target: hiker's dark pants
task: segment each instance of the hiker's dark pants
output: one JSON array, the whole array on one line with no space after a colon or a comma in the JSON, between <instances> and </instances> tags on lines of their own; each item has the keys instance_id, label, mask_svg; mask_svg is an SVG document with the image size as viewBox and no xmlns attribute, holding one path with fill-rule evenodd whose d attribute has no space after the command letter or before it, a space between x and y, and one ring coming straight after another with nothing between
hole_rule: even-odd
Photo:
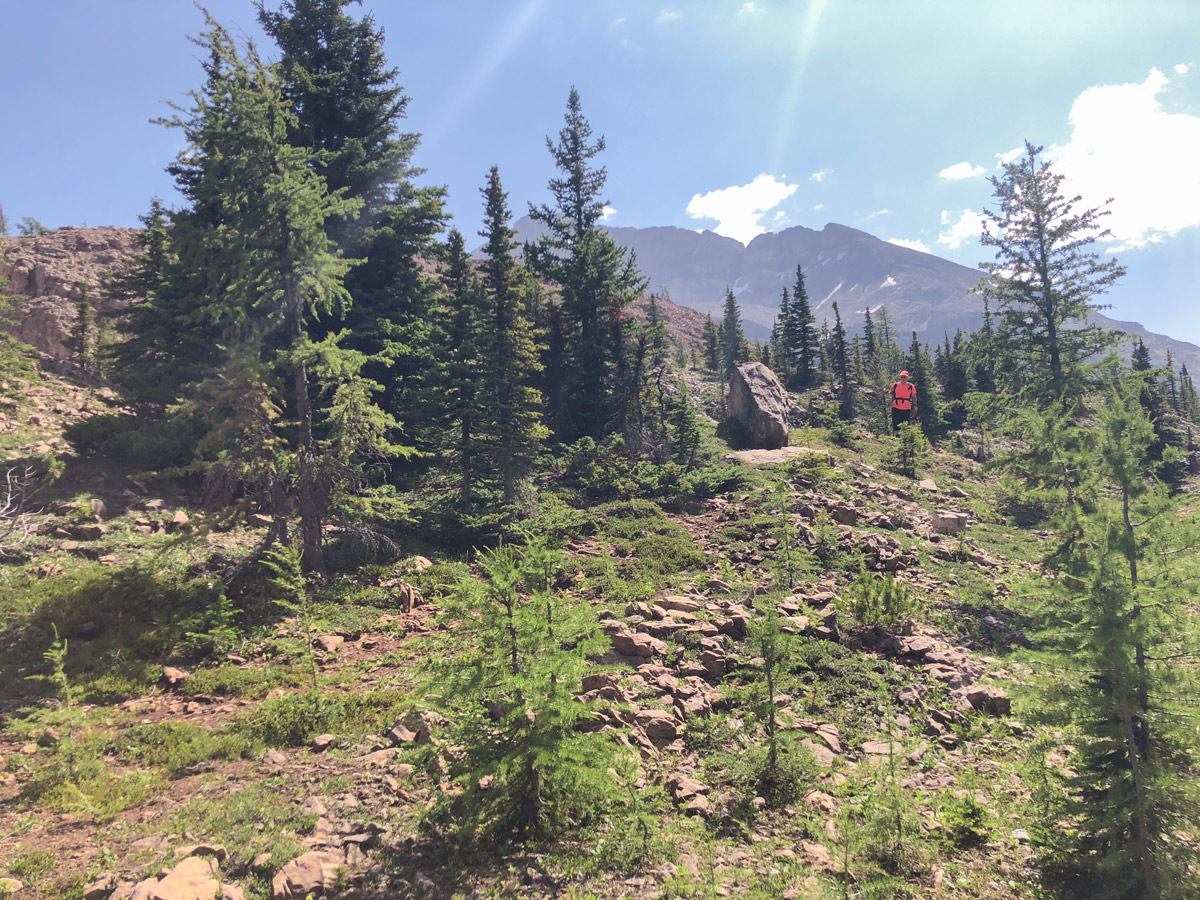
<instances>
[{"instance_id":1,"label":"hiker's dark pants","mask_svg":"<svg viewBox=\"0 0 1200 900\"><path fill-rule=\"evenodd\" d=\"M895 432L900 424L906 423L910 421L911 413L911 409L901 409L894 407L891 410L892 431Z\"/></svg>"}]
</instances>

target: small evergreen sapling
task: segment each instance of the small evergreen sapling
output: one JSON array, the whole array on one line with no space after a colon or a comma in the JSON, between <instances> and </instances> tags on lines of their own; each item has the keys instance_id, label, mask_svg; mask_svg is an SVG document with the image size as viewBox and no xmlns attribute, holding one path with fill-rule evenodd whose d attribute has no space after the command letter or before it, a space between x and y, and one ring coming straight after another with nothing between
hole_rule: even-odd
<instances>
[{"instance_id":1,"label":"small evergreen sapling","mask_svg":"<svg viewBox=\"0 0 1200 900\"><path fill-rule=\"evenodd\" d=\"M594 729L595 706L578 699L587 659L601 652L605 642L590 606L557 590L554 583L561 557L537 544L522 550L507 544L479 554L480 579L465 578L447 604L442 618L450 627L457 654L432 659L432 700L450 722L449 774L462 788L461 794L446 797L434 814L446 816L467 832L497 838L513 835L521 839L541 839L579 823L597 819L619 794L612 772L619 745Z\"/></svg>"},{"instance_id":2,"label":"small evergreen sapling","mask_svg":"<svg viewBox=\"0 0 1200 900\"><path fill-rule=\"evenodd\" d=\"M795 655L797 639L794 633L787 629L774 600L761 600L756 606L757 616L748 624L747 649L758 662L758 676L753 686L753 714L766 732L765 753L756 765L756 788L763 798L773 805L785 803L795 797L805 770L804 751L793 742L791 732L782 730L778 721L777 701L781 694L781 685L788 674L788 662Z\"/></svg>"}]
</instances>

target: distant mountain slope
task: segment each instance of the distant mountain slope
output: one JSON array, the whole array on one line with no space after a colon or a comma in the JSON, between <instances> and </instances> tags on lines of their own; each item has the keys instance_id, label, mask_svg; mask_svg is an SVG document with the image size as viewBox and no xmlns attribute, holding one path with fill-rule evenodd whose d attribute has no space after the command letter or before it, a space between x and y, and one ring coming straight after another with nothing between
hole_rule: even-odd
<instances>
[{"instance_id":1,"label":"distant mountain slope","mask_svg":"<svg viewBox=\"0 0 1200 900\"><path fill-rule=\"evenodd\" d=\"M755 237L748 246L709 231L698 232L676 227L608 228L615 241L634 250L652 291L666 291L673 302L719 318L726 285L735 291L749 337L766 338L778 311L781 289L793 285L797 263L804 267L807 288L816 317L832 321L835 300L848 329L860 328L865 310L886 306L896 324L903 346L914 330L924 341L939 342L945 333L978 329L982 321L982 301L973 291L981 272L936 256L885 242L863 231L832 223L819 231L799 226ZM1149 332L1139 324L1095 316L1099 324L1140 335L1160 363L1169 349L1176 361L1200 373L1200 346ZM526 216L516 223L519 241L534 240L540 233L539 226Z\"/></svg>"}]
</instances>

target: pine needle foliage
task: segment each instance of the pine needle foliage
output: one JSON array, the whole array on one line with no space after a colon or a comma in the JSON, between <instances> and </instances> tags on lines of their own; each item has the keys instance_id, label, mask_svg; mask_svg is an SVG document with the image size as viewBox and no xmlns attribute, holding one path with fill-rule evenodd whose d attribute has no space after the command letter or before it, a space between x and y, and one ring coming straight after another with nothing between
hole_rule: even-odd
<instances>
[{"instance_id":1,"label":"pine needle foliage","mask_svg":"<svg viewBox=\"0 0 1200 900\"><path fill-rule=\"evenodd\" d=\"M1043 149L1026 141L1024 154L1005 166L1004 174L991 180L998 209L983 211L986 218L981 243L996 250L996 260L981 263L985 276L977 290L995 303L1007 349L1023 379L1015 385L1040 403L1055 401L1065 392L1075 398L1085 388L1086 362L1113 345L1118 336L1086 322L1089 314L1102 308L1095 300L1126 272L1115 259L1102 260L1091 245L1109 233L1100 227L1108 205L1089 209L1079 209L1080 196L1065 197L1061 190L1063 175L1052 170L1050 163L1038 160Z\"/></svg>"},{"instance_id":2,"label":"pine needle foliage","mask_svg":"<svg viewBox=\"0 0 1200 900\"><path fill-rule=\"evenodd\" d=\"M1049 837L1045 867L1051 881L1072 896L1118 900L1191 897L1198 889L1190 837L1200 825L1200 799L1192 778L1200 749L1190 717L1199 689L1193 670L1198 649L1184 624L1189 602L1196 592L1196 523L1180 516L1158 474L1162 464L1153 459L1154 428L1138 402L1137 377L1117 388L1087 426L1075 425L1066 411L1040 429L1045 479L1057 500L1054 523L1058 545L1045 563L1057 575L1047 643L1066 655L1074 675L1063 687L1069 698L1066 711L1079 731L1077 775L1068 780L1067 813L1074 818L1074 828ZM1087 439L1073 437L1071 432L1087 432Z\"/></svg>"},{"instance_id":3,"label":"pine needle foliage","mask_svg":"<svg viewBox=\"0 0 1200 900\"><path fill-rule=\"evenodd\" d=\"M575 825L596 821L619 796L612 769L620 746L606 733L597 732L596 705L578 699L588 658L601 652L606 643L591 607L555 588L562 556L538 542L523 548L507 545L480 552L477 562L481 578L464 578L445 604L441 619L451 630L453 655L431 656L432 677L429 685L435 707L449 720L448 773L463 791L443 799L433 816L448 819L466 834L492 840L509 837L532 841L561 833Z\"/></svg>"}]
</instances>

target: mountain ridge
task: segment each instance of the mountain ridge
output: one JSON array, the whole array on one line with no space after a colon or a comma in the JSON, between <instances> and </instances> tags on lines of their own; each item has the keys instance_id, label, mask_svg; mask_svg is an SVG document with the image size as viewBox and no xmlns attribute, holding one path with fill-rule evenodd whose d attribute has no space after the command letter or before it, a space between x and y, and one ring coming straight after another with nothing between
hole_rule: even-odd
<instances>
[{"instance_id":1,"label":"mountain ridge","mask_svg":"<svg viewBox=\"0 0 1200 900\"><path fill-rule=\"evenodd\" d=\"M913 330L923 342L934 343L958 331L976 331L982 324L982 301L973 291L982 273L932 254L890 243L859 229L831 222L819 230L801 226L760 234L746 244L710 231L698 232L676 226L604 227L618 243L634 251L653 292L664 293L676 304L719 318L726 285L736 294L748 338L767 339L778 308L781 289L794 284L796 264L803 266L808 293L817 321L833 320L832 304L837 301L845 326L851 331L861 328L864 310L886 306L895 324L898 341L905 347ZM1160 364L1169 349L1176 364L1185 363L1191 371L1200 371L1200 346L1148 330L1138 322L1118 320L1098 312L1090 318L1098 325L1140 337ZM534 241L542 231L527 215L514 224L519 241Z\"/></svg>"}]
</instances>

